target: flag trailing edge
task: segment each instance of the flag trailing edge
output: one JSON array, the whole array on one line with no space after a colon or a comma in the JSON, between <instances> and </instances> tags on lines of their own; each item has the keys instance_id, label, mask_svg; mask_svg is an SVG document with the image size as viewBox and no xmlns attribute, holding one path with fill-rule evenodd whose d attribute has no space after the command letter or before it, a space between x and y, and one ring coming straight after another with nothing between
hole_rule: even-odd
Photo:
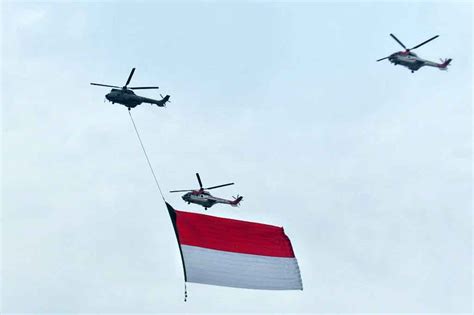
<instances>
[{"instance_id":1,"label":"flag trailing edge","mask_svg":"<svg viewBox=\"0 0 474 315\"><path fill-rule=\"evenodd\" d=\"M167 202L167 207L172 221L179 247L183 266L185 281L204 284L242 288L272 290L302 290L302 282L298 264L289 239L284 233L283 228L270 225L224 218L175 210Z\"/></svg>"}]
</instances>

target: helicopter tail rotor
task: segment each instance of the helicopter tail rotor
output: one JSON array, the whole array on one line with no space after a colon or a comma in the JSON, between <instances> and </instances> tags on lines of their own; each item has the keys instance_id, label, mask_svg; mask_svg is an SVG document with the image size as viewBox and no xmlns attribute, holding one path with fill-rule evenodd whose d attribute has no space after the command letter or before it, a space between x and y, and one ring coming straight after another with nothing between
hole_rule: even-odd
<instances>
[{"instance_id":1,"label":"helicopter tail rotor","mask_svg":"<svg viewBox=\"0 0 474 315\"><path fill-rule=\"evenodd\" d=\"M171 103L171 101L169 101L170 97L170 95L163 96L161 93L160 95L162 98L163 106L166 106L166 103Z\"/></svg>"},{"instance_id":2,"label":"helicopter tail rotor","mask_svg":"<svg viewBox=\"0 0 474 315\"><path fill-rule=\"evenodd\" d=\"M236 196L238 197L233 196L234 200L231 203L232 206L240 206L240 202L242 201L243 197L238 195Z\"/></svg>"},{"instance_id":3,"label":"helicopter tail rotor","mask_svg":"<svg viewBox=\"0 0 474 315\"><path fill-rule=\"evenodd\" d=\"M441 64L438 65L439 69L442 70L447 70L447 66L449 65L452 60L451 58L446 58L448 59L440 59L441 63Z\"/></svg>"}]
</instances>

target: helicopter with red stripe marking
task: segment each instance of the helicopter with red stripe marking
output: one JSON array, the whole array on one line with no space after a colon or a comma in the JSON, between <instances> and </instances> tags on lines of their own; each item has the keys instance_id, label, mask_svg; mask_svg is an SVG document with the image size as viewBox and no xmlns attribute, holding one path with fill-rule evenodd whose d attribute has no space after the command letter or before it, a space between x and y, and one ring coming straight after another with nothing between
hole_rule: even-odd
<instances>
[{"instance_id":1,"label":"helicopter with red stripe marking","mask_svg":"<svg viewBox=\"0 0 474 315\"><path fill-rule=\"evenodd\" d=\"M196 173L200 188L196 190L176 190L170 191L170 193L183 192L188 192L182 196L182 199L189 204L192 203L197 204L203 206L206 210L211 207L217 203L228 204L232 206L239 206L240 202L244 197L237 195L237 197L234 197L234 200L229 200L212 196L207 190L209 190L227 186L234 185L234 183L230 183L204 188L203 187L201 179L199 173Z\"/></svg>"},{"instance_id":2,"label":"helicopter with red stripe marking","mask_svg":"<svg viewBox=\"0 0 474 315\"><path fill-rule=\"evenodd\" d=\"M424 66L428 66L435 67L441 70L446 70L452 59L441 59L441 63L438 63L420 58L416 54L411 51L439 37L439 34L409 49L394 35L390 33L390 36L402 46L406 51L401 51L391 54L391 55L377 60L377 62L387 59L395 65L401 65L407 67L413 73L419 69Z\"/></svg>"}]
</instances>

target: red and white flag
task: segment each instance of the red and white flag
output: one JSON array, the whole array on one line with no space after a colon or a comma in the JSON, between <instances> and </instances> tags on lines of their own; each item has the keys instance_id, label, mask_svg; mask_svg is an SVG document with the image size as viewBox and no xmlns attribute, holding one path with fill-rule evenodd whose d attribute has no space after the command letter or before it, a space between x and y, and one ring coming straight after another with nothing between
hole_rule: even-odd
<instances>
[{"instance_id":1,"label":"red and white flag","mask_svg":"<svg viewBox=\"0 0 474 315\"><path fill-rule=\"evenodd\" d=\"M190 282L242 288L277 290L302 290L302 281L298 265L289 239L284 233L283 228L270 225L230 219L174 210L171 206L167 204L179 244L185 272L185 281Z\"/></svg>"}]
</instances>

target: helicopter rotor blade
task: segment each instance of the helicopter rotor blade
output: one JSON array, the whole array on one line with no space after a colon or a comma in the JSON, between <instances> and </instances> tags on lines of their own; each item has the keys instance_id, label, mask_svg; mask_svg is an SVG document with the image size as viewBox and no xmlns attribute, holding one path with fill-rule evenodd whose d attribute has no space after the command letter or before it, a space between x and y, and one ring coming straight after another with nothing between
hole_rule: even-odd
<instances>
[{"instance_id":1,"label":"helicopter rotor blade","mask_svg":"<svg viewBox=\"0 0 474 315\"><path fill-rule=\"evenodd\" d=\"M129 84L133 75L135 71L135 68L132 68L131 72L125 85L125 87Z\"/></svg>"},{"instance_id":2,"label":"helicopter rotor blade","mask_svg":"<svg viewBox=\"0 0 474 315\"><path fill-rule=\"evenodd\" d=\"M183 192L187 192L192 191L194 190L172 190L174 191L170 191L170 193Z\"/></svg>"},{"instance_id":3,"label":"helicopter rotor blade","mask_svg":"<svg viewBox=\"0 0 474 315\"><path fill-rule=\"evenodd\" d=\"M98 86L111 87L116 88L120 88L119 86L107 85L104 84L90 83L92 85Z\"/></svg>"},{"instance_id":4,"label":"helicopter rotor blade","mask_svg":"<svg viewBox=\"0 0 474 315\"><path fill-rule=\"evenodd\" d=\"M197 178L201 189L203 188L202 185L201 179L199 173L196 173Z\"/></svg>"},{"instance_id":5,"label":"helicopter rotor blade","mask_svg":"<svg viewBox=\"0 0 474 315\"><path fill-rule=\"evenodd\" d=\"M395 40L406 50L408 50L404 44L394 35L391 33L390 36Z\"/></svg>"},{"instance_id":6,"label":"helicopter rotor blade","mask_svg":"<svg viewBox=\"0 0 474 315\"><path fill-rule=\"evenodd\" d=\"M133 90L146 89L157 89L160 87L156 86L152 86L148 87L129 87L127 88Z\"/></svg>"},{"instance_id":7,"label":"helicopter rotor blade","mask_svg":"<svg viewBox=\"0 0 474 315\"><path fill-rule=\"evenodd\" d=\"M408 50L412 50L417 48L437 38L438 37L440 36L438 35L435 36L427 40L422 43L417 45L410 49Z\"/></svg>"},{"instance_id":8,"label":"helicopter rotor blade","mask_svg":"<svg viewBox=\"0 0 474 315\"><path fill-rule=\"evenodd\" d=\"M377 60L377 62L384 60L390 57L391 56L388 56Z\"/></svg>"},{"instance_id":9,"label":"helicopter rotor blade","mask_svg":"<svg viewBox=\"0 0 474 315\"><path fill-rule=\"evenodd\" d=\"M210 187L206 188L203 189L209 190L213 189L227 186L234 185L234 183L230 183L226 184L215 186Z\"/></svg>"}]
</instances>

